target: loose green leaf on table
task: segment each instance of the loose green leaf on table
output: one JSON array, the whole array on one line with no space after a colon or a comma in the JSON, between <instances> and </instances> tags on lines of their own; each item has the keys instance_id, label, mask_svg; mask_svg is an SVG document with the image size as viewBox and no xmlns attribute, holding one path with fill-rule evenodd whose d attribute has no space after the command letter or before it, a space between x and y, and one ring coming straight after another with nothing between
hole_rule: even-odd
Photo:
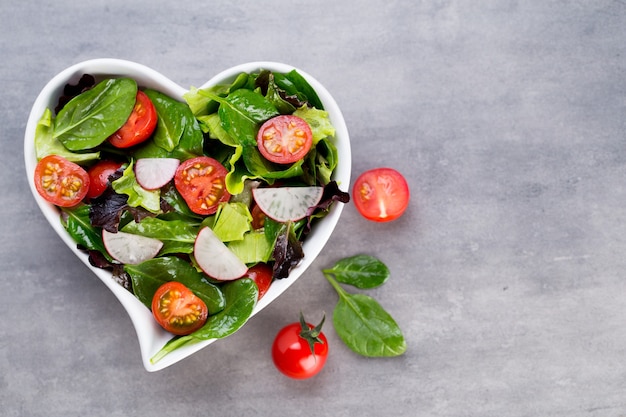
<instances>
[{"instance_id":1,"label":"loose green leaf on table","mask_svg":"<svg viewBox=\"0 0 626 417\"><path fill-rule=\"evenodd\" d=\"M332 268L322 271L326 274L332 274L338 282L354 286L360 289L369 289L377 287L386 282L390 275L389 269L386 265L376 258L368 255L357 255L350 257L338 261Z\"/></svg>"},{"instance_id":2,"label":"loose green leaf on table","mask_svg":"<svg viewBox=\"0 0 626 417\"><path fill-rule=\"evenodd\" d=\"M357 255L339 261L331 268L323 270L324 275L339 295L339 300L333 312L333 324L338 335L349 348L358 354L369 357L386 357L402 355L406 350L407 346L401 330L397 323L387 311L375 300L369 296L361 294L350 294L340 286L340 282L355 286L364 289L375 287L385 282L389 276L388 268L376 258L366 255Z\"/></svg>"},{"instance_id":3,"label":"loose green leaf on table","mask_svg":"<svg viewBox=\"0 0 626 417\"><path fill-rule=\"evenodd\" d=\"M333 324L337 333L346 345L355 352L367 357L386 357L402 355L406 350L406 343L399 327L395 321L377 301L368 296L360 294L346 294L341 295L333 313Z\"/></svg>"}]
</instances>

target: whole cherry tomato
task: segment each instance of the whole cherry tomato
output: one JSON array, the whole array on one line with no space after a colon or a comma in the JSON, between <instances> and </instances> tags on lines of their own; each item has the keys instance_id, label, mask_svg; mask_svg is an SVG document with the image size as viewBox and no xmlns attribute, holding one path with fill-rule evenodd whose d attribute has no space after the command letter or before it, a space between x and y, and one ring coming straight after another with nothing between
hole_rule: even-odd
<instances>
[{"instance_id":1,"label":"whole cherry tomato","mask_svg":"<svg viewBox=\"0 0 626 417\"><path fill-rule=\"evenodd\" d=\"M89 190L87 194L87 198L95 198L103 194L109 184L109 177L124 165L120 162L109 160L101 160L87 170L90 178L90 183Z\"/></svg>"},{"instance_id":2,"label":"whole cherry tomato","mask_svg":"<svg viewBox=\"0 0 626 417\"><path fill-rule=\"evenodd\" d=\"M324 319L316 326L307 323L301 313L299 322L292 323L282 328L276 336L272 346L272 358L276 368L286 376L296 379L304 379L309 378L319 373L325 365L329 350L327 340L325 336L321 331Z\"/></svg>"},{"instance_id":3,"label":"whole cherry tomato","mask_svg":"<svg viewBox=\"0 0 626 417\"><path fill-rule=\"evenodd\" d=\"M248 271L245 276L253 280L256 284L258 288L258 300L260 300L265 294L269 288L272 282L273 278L273 271L272 267L265 263L259 263L247 269Z\"/></svg>"},{"instance_id":4,"label":"whole cherry tomato","mask_svg":"<svg viewBox=\"0 0 626 417\"><path fill-rule=\"evenodd\" d=\"M118 148L127 148L138 144L148 139L152 134L157 126L158 118L155 106L144 92L137 90L136 103L129 117L124 125L109 138L109 142L114 146Z\"/></svg>"}]
</instances>

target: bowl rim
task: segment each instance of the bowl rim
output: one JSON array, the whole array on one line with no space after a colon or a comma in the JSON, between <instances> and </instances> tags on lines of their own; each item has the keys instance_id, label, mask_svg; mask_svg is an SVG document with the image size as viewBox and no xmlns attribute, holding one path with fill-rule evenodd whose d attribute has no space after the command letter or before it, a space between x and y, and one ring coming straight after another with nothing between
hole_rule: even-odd
<instances>
[{"instance_id":1,"label":"bowl rim","mask_svg":"<svg viewBox=\"0 0 626 417\"><path fill-rule=\"evenodd\" d=\"M59 209L39 196L34 185L34 170L36 163L34 140L36 127L45 109L53 107L65 84L69 82L76 82L82 74L89 73L97 77L128 77L136 79L141 87L153 88L181 101L183 94L189 91L157 71L146 66L132 61L114 58L99 58L79 62L59 72L44 86L33 103L26 125L24 140L24 160L29 187L39 207L51 226L72 251L110 290L126 310L137 333L142 360L145 369L150 372L161 370L193 354L217 340L213 339L177 349L154 364L149 361L172 336L161 328L152 317L151 312L130 292L111 279L111 272L91 266L87 254L77 249L76 244L59 222ZM270 61L252 61L227 68L212 77L197 88L202 88L231 81L242 72L253 72L264 69L280 72L295 70L307 80L317 93L327 112L336 131L335 144L340 157L333 178L343 187L349 187L351 170L351 151L349 135L341 110L332 96L320 82L305 71L287 64ZM301 263L291 271L289 278L275 281L266 294L256 305L250 318L261 311L284 292L302 275L318 256L329 239L339 220L344 204L334 204L326 217L313 230L303 245L305 256Z\"/></svg>"}]
</instances>

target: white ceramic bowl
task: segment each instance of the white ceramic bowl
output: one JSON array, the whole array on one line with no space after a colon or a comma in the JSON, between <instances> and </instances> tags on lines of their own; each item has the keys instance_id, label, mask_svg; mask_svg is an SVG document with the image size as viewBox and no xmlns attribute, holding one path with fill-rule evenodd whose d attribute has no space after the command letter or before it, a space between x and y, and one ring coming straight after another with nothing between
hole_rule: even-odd
<instances>
[{"instance_id":1,"label":"white ceramic bowl","mask_svg":"<svg viewBox=\"0 0 626 417\"><path fill-rule=\"evenodd\" d=\"M26 126L24 148L27 177L35 200L51 226L81 261L97 275L104 284L118 299L129 315L137 333L143 363L147 371L157 371L177 362L212 343L214 339L178 349L154 364L149 361L173 336L161 328L154 320L150 311L128 291L115 282L108 271L92 267L85 253L77 249L76 244L63 228L59 220L59 210L39 196L34 186L34 172L36 164L34 145L34 137L37 124L45 109L49 108L53 109L66 83L76 83L82 74L87 73L94 75L98 80L107 77L129 77L135 79L141 87L151 88L183 101L182 96L187 90L156 71L140 64L128 61L115 59L96 59L78 63L61 72L49 81L35 100ZM314 229L303 245L305 257L299 266L294 269L288 278L275 281L266 294L255 307L253 315L259 312L280 295L301 276L319 254L336 226L343 207L342 203L336 203L323 220L315 225ZM351 154L349 136L342 114L336 102L326 89L310 75L301 70L297 69L316 91L329 114L336 131L336 145L338 150L339 160L334 177L345 192L349 184L351 168ZM232 67L218 74L205 83L201 88L223 83L232 82L239 73L257 71L262 68L278 72L287 72L295 68L286 64L271 62L251 62Z\"/></svg>"}]
</instances>

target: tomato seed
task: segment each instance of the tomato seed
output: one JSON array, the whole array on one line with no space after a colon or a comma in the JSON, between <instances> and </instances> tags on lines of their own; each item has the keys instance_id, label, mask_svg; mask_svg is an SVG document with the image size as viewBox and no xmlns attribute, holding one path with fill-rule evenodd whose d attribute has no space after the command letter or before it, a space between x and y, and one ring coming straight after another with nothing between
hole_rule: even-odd
<instances>
[{"instance_id":1,"label":"tomato seed","mask_svg":"<svg viewBox=\"0 0 626 417\"><path fill-rule=\"evenodd\" d=\"M371 196L371 193L372 189L370 185L366 183L364 183L361 187L359 191L359 193L362 199L369 200Z\"/></svg>"}]
</instances>

